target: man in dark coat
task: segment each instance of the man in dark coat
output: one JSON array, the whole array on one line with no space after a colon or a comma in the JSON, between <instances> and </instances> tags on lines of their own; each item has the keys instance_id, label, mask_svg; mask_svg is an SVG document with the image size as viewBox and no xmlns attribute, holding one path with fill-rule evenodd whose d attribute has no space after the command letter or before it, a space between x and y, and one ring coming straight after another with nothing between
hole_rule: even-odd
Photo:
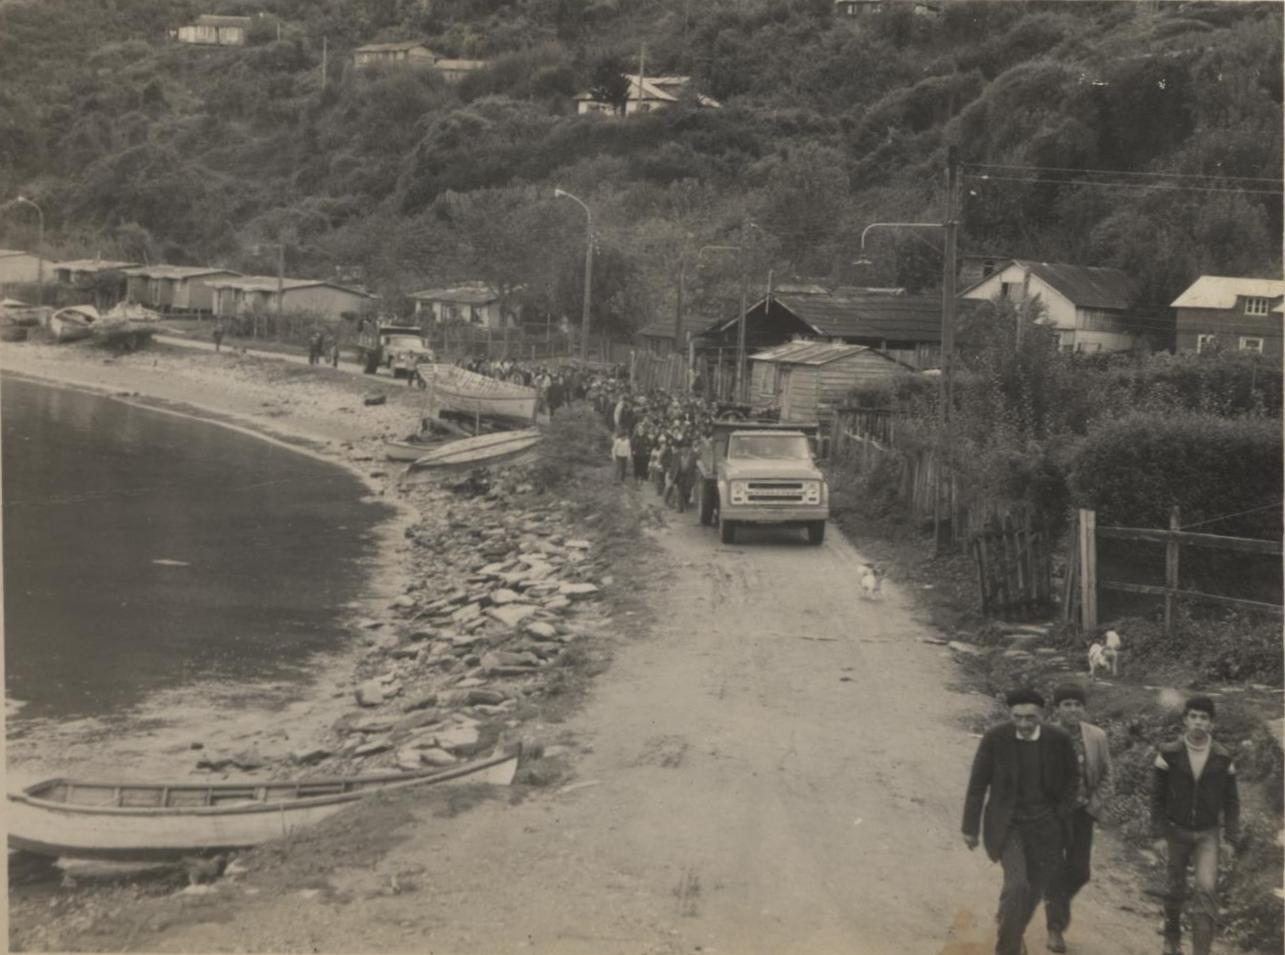
<instances>
[{"instance_id":1,"label":"man in dark coat","mask_svg":"<svg viewBox=\"0 0 1285 955\"><path fill-rule=\"evenodd\" d=\"M1003 881L999 904L996 955L1020 955L1025 950L1023 934L1061 861L1077 790L1078 762L1071 738L1058 727L1042 724L1044 699L1036 690L1025 688L1010 692L1005 699L1012 719L986 731L977 749L967 788L962 825L965 844L971 850L977 846L979 829L988 857L1002 865Z\"/></svg>"}]
</instances>

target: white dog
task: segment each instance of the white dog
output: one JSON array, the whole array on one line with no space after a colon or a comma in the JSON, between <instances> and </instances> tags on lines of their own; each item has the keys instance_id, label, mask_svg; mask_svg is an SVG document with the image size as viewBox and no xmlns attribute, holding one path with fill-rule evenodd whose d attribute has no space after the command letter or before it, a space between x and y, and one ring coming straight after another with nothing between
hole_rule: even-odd
<instances>
[{"instance_id":1,"label":"white dog","mask_svg":"<svg viewBox=\"0 0 1285 955\"><path fill-rule=\"evenodd\" d=\"M1088 660L1091 678L1096 675L1097 668L1109 669L1113 676L1118 675L1118 658L1122 643L1120 635L1115 630L1108 630L1105 635L1105 644L1095 642L1088 649Z\"/></svg>"},{"instance_id":2,"label":"white dog","mask_svg":"<svg viewBox=\"0 0 1285 955\"><path fill-rule=\"evenodd\" d=\"M879 599L881 595L882 576L877 567L870 565L863 565L861 569L860 584L862 591L862 598L867 599Z\"/></svg>"}]
</instances>

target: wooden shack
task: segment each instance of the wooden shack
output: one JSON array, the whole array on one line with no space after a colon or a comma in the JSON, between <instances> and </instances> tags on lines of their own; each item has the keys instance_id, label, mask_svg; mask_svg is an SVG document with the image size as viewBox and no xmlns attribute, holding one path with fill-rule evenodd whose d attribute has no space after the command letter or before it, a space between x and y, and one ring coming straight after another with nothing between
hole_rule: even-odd
<instances>
[{"instance_id":1,"label":"wooden shack","mask_svg":"<svg viewBox=\"0 0 1285 955\"><path fill-rule=\"evenodd\" d=\"M801 340L787 343L750 356L750 400L754 411L779 410L781 419L791 421L818 421L827 416L855 386L915 372L911 366L868 346Z\"/></svg>"}]
</instances>

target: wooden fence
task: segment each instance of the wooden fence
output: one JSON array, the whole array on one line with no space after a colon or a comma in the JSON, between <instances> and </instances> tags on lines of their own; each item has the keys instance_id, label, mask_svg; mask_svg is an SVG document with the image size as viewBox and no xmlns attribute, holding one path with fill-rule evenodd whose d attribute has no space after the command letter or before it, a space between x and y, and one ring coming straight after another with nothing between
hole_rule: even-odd
<instances>
[{"instance_id":1,"label":"wooden fence","mask_svg":"<svg viewBox=\"0 0 1285 955\"><path fill-rule=\"evenodd\" d=\"M984 528L970 535L970 547L977 567L981 608L984 614L1020 619L1042 617L1051 604L1051 552L1047 526L1035 524L1028 511L989 519Z\"/></svg>"},{"instance_id":2,"label":"wooden fence","mask_svg":"<svg viewBox=\"0 0 1285 955\"><path fill-rule=\"evenodd\" d=\"M688 369L686 356L674 354L659 355L643 351L635 351L629 360L631 384L635 392L645 392L654 388L662 389L675 394L686 394L688 390Z\"/></svg>"},{"instance_id":3,"label":"wooden fence","mask_svg":"<svg viewBox=\"0 0 1285 955\"><path fill-rule=\"evenodd\" d=\"M1282 605L1231 596L1179 588L1179 575L1182 545L1261 555L1282 556L1281 541L1223 536L1180 530L1180 510L1176 507L1171 510L1169 528L1097 527L1095 511L1083 509L1078 512L1073 540L1074 553L1068 563L1064 617L1070 621L1078 615L1080 626L1088 631L1098 627L1098 594L1100 590L1159 596L1164 599L1165 634L1172 635L1175 628L1175 603L1180 598L1282 616ZM1161 543L1165 545L1165 582L1163 586L1123 581L1099 579L1097 571L1097 543L1099 539Z\"/></svg>"}]
</instances>

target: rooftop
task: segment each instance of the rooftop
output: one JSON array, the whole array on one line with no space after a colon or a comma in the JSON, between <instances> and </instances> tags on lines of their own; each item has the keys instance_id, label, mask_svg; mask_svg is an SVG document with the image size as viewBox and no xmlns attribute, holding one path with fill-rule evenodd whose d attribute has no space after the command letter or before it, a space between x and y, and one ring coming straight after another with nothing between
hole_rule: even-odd
<instances>
[{"instance_id":1,"label":"rooftop","mask_svg":"<svg viewBox=\"0 0 1285 955\"><path fill-rule=\"evenodd\" d=\"M234 27L248 28L253 21L253 17L245 16L207 15L198 16L194 23L199 26Z\"/></svg>"},{"instance_id":2,"label":"rooftop","mask_svg":"<svg viewBox=\"0 0 1285 955\"><path fill-rule=\"evenodd\" d=\"M391 42L368 44L355 48L354 53L379 52L402 52L418 48L429 49L422 41L395 41Z\"/></svg>"},{"instance_id":3,"label":"rooftop","mask_svg":"<svg viewBox=\"0 0 1285 955\"><path fill-rule=\"evenodd\" d=\"M451 287L425 290L410 293L411 298L421 301L476 305L497 301L499 297L490 287L479 283Z\"/></svg>"},{"instance_id":4,"label":"rooftop","mask_svg":"<svg viewBox=\"0 0 1285 955\"><path fill-rule=\"evenodd\" d=\"M247 276L237 275L232 277L223 278L207 283L211 288L230 288L251 291L275 292L280 281L280 287L286 291L299 288L324 286L367 297L374 297L370 293L328 280L293 278L285 277L279 280L276 276Z\"/></svg>"},{"instance_id":5,"label":"rooftop","mask_svg":"<svg viewBox=\"0 0 1285 955\"><path fill-rule=\"evenodd\" d=\"M1255 278L1202 275L1175 300L1170 305L1174 308L1198 308L1227 309L1235 307L1238 297L1273 298L1285 296L1285 281Z\"/></svg>"},{"instance_id":6,"label":"rooftop","mask_svg":"<svg viewBox=\"0 0 1285 955\"><path fill-rule=\"evenodd\" d=\"M799 340L783 344L750 356L752 360L817 366L826 364L855 354L873 350L867 346L804 340Z\"/></svg>"},{"instance_id":7,"label":"rooftop","mask_svg":"<svg viewBox=\"0 0 1285 955\"><path fill-rule=\"evenodd\" d=\"M241 274L231 269L203 266L182 266L159 264L152 266L141 266L123 269L127 275L151 278L164 278L183 279L209 275L227 274L234 277Z\"/></svg>"},{"instance_id":8,"label":"rooftop","mask_svg":"<svg viewBox=\"0 0 1285 955\"><path fill-rule=\"evenodd\" d=\"M1101 309L1126 310L1133 305L1136 294L1136 288L1131 278L1120 269L1014 259L996 268L995 272L1001 271L1011 263L1027 269L1078 307ZM959 293L966 295L994 277L994 272Z\"/></svg>"},{"instance_id":9,"label":"rooftop","mask_svg":"<svg viewBox=\"0 0 1285 955\"><path fill-rule=\"evenodd\" d=\"M82 271L96 271L119 270L136 266L137 262L95 259L71 260L55 262L53 268L59 270Z\"/></svg>"}]
</instances>

